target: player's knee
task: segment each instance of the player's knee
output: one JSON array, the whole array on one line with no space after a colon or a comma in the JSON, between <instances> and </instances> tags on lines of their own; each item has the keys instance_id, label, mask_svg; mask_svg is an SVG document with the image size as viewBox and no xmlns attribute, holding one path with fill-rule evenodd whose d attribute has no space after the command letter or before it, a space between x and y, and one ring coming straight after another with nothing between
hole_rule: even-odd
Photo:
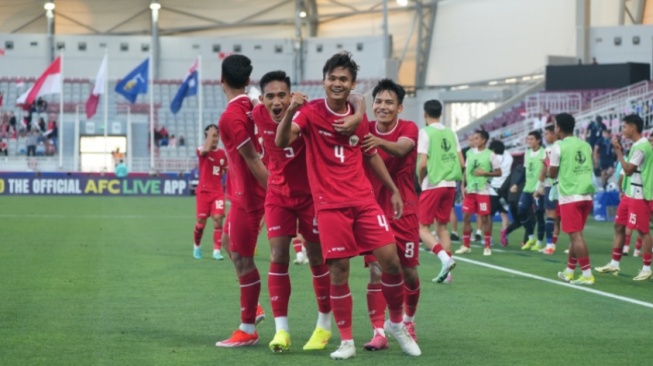
<instances>
[{"instance_id":1,"label":"player's knee","mask_svg":"<svg viewBox=\"0 0 653 366\"><path fill-rule=\"evenodd\" d=\"M270 253L271 261L275 263L286 264L288 264L290 260L289 255L289 250L287 246L284 249L284 246L280 245L274 245L271 243Z\"/></svg>"},{"instance_id":2,"label":"player's knee","mask_svg":"<svg viewBox=\"0 0 653 366\"><path fill-rule=\"evenodd\" d=\"M207 219L208 218L198 218L197 221L197 223L201 225L202 227L206 225Z\"/></svg>"},{"instance_id":3,"label":"player's knee","mask_svg":"<svg viewBox=\"0 0 653 366\"><path fill-rule=\"evenodd\" d=\"M625 229L624 225L620 224L616 222L615 222L613 226L615 231L620 233L625 231Z\"/></svg>"},{"instance_id":4,"label":"player's knee","mask_svg":"<svg viewBox=\"0 0 653 366\"><path fill-rule=\"evenodd\" d=\"M381 282L381 277L382 273L381 268L378 262L371 262L373 263L369 263L370 275L369 283L372 284L380 284Z\"/></svg>"},{"instance_id":5,"label":"player's knee","mask_svg":"<svg viewBox=\"0 0 653 366\"><path fill-rule=\"evenodd\" d=\"M416 267L407 267L403 266L402 269L404 281L408 287L413 288L415 288L419 280L418 272Z\"/></svg>"}]
</instances>

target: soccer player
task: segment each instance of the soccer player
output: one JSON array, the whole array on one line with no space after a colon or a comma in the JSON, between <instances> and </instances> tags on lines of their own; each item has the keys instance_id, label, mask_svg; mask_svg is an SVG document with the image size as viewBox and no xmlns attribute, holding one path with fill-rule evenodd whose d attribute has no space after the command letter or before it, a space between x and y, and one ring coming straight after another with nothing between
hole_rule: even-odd
<instances>
[{"instance_id":1,"label":"soccer player","mask_svg":"<svg viewBox=\"0 0 653 366\"><path fill-rule=\"evenodd\" d=\"M596 281L592 275L588 249L583 236L583 231L587 218L592 210L592 195L595 190L592 180L593 170L592 157L592 150L588 143L581 140L574 136L575 118L567 113L562 113L555 116L555 131L560 141L553 146L550 157L549 177L558 181L558 189L562 231L568 234L570 238L570 245L567 268L562 272L558 272L558 277L566 282L583 285L592 285ZM573 279L575 268L578 263L583 273L577 279Z\"/></svg>"},{"instance_id":2,"label":"soccer player","mask_svg":"<svg viewBox=\"0 0 653 366\"><path fill-rule=\"evenodd\" d=\"M304 139L300 136L284 149L274 145L278 124L285 114L291 100L290 79L283 70L265 73L259 82L262 94L259 98L262 103L256 106L251 113L263 140L263 146L268 156L268 167L270 174L268 178L268 188L265 201L265 217L271 251L271 259L268 277L268 289L275 321L276 333L269 346L273 352L287 352L290 348L291 340L288 322L288 307L291 291L291 284L288 271L290 259L290 239L296 235L298 230L306 240L305 246L313 277L313 285L319 309L317 325L310 340L304 345L304 350L323 350L331 336L331 305L329 299L329 270L323 259L314 207L306 172L306 156Z\"/></svg>"},{"instance_id":3,"label":"soccer player","mask_svg":"<svg viewBox=\"0 0 653 366\"><path fill-rule=\"evenodd\" d=\"M415 122L399 119L398 115L403 111L403 100L406 94L404 88L389 79L382 79L372 91L373 101L372 107L375 118L369 125L370 132L365 138L362 145L363 150L377 149L394 183L399 189L404 205L402 217L397 220L393 219L394 214L391 198L392 194L370 170L366 169L367 176L372 184L377 201L384 212L386 219L395 235L398 253L404 279L404 311L403 322L411 336L416 340L414 319L420 294L420 285L417 267L419 263L419 223L417 215L418 200L414 182L414 169L418 155L415 148L418 132ZM370 268L370 279L367 290L367 302L370 318L374 331L372 340L364 345L364 349L374 351L388 348L388 344L384 329L386 303L382 293L381 277L382 273L380 265L372 254L364 257L366 265Z\"/></svg>"},{"instance_id":4,"label":"soccer player","mask_svg":"<svg viewBox=\"0 0 653 366\"><path fill-rule=\"evenodd\" d=\"M260 291L260 276L253 259L261 220L264 213L265 190L267 185L268 173L260 156L264 154L255 131L255 126L250 116L253 107L250 99L245 93L245 88L249 84L252 67L250 59L243 55L231 55L224 59L221 66L222 72L221 78L223 90L229 102L219 121L218 127L229 161L229 170L227 186L227 197L232 203L226 219L226 230L223 234L223 240L228 243L231 260L234 264L240 285L241 324L229 339L215 343L219 347L236 347L254 345L258 343L258 334L256 330L257 317L264 316L258 302Z\"/></svg>"},{"instance_id":5,"label":"soccer player","mask_svg":"<svg viewBox=\"0 0 653 366\"><path fill-rule=\"evenodd\" d=\"M550 155L554 145L558 140L554 129L554 125L552 124L545 127L544 138L547 145L545 149L545 157L543 161L544 168L541 170L537 188L534 197L536 200L543 195L546 218L545 231L547 244L543 251L544 254L551 255L555 253L560 227L559 207L557 197L551 197L551 191L553 184L552 179L548 177L548 168L550 164Z\"/></svg>"},{"instance_id":6,"label":"soccer player","mask_svg":"<svg viewBox=\"0 0 653 366\"><path fill-rule=\"evenodd\" d=\"M459 142L455 133L449 128L440 123L440 119L442 112L442 103L437 100L429 100L423 105L426 127L419 131L418 149L419 159L417 169L418 179L421 183L422 192L419 198L419 234L422 241L440 260L442 264L442 269L434 281L441 284L456 264L451 257L451 244L450 235L447 227L454 204L456 193L456 184L462 180L462 169L464 162ZM436 234L439 239L439 244L429 227L435 221Z\"/></svg>"},{"instance_id":7,"label":"soccer player","mask_svg":"<svg viewBox=\"0 0 653 366\"><path fill-rule=\"evenodd\" d=\"M220 251L223 227L223 221L225 212L224 207L225 203L222 182L222 177L227 168L227 157L225 151L218 148L219 135L218 128L214 123L205 128L205 141L203 145L198 148L197 153L200 172L198 185L196 189L196 213L197 221L194 231L194 244L193 255L195 259L202 259L202 253L200 245L203 233L208 217L213 219L214 226L213 239L214 245L213 254L213 258L222 261L223 257Z\"/></svg>"},{"instance_id":8,"label":"soccer player","mask_svg":"<svg viewBox=\"0 0 653 366\"><path fill-rule=\"evenodd\" d=\"M496 213L499 212L502 220L502 230L509 226L508 205L506 201L508 193L509 184L508 179L510 175L514 159L510 153L505 150L505 145L500 140L494 140L490 142L488 149L492 151L500 159L502 176L492 178L490 182L491 189L490 190L490 217L493 218ZM492 218L490 222L491 227L493 225Z\"/></svg>"},{"instance_id":9,"label":"soccer player","mask_svg":"<svg viewBox=\"0 0 653 366\"><path fill-rule=\"evenodd\" d=\"M471 253L470 241L472 232L471 221L471 215L476 214L484 233L484 248L483 255L488 256L493 255L490 248L491 232L490 202L489 193L490 186L488 178L501 176L501 164L497 156L485 147L490 136L483 130L479 130L474 133L473 138L475 147L468 150L467 154L465 172L463 176L463 226L463 246L454 253L459 254L464 254Z\"/></svg>"},{"instance_id":10,"label":"soccer player","mask_svg":"<svg viewBox=\"0 0 653 366\"><path fill-rule=\"evenodd\" d=\"M277 130L276 145L285 149L302 134L306 144L308 175L317 215L322 251L330 270L331 285L330 292L332 309L341 337L341 346L329 356L333 359L347 359L355 356L356 352L352 332L352 298L348 283L349 271L349 258L363 254L373 253L382 268L382 290L388 306L391 319L385 323L385 331L398 341L402 349L410 355L417 356L421 354L419 347L411 337L403 323L403 277L393 234L383 212L376 201L372 186L363 173L363 157L383 183L392 193L394 219L400 219L403 207L402 199L375 148L363 152L361 145L369 130L369 124L366 119L358 126L354 134L347 136L337 132L334 126L335 120L352 113L347 97L355 86L358 67L348 52L340 52L331 57L323 68L323 84L327 99L318 99L306 104L306 95L294 92L290 106Z\"/></svg>"},{"instance_id":11,"label":"soccer player","mask_svg":"<svg viewBox=\"0 0 653 366\"><path fill-rule=\"evenodd\" d=\"M518 218L514 218L519 224L523 225L528 236L528 240L522 244L521 249L526 250L538 251L543 249L541 243L544 238L545 225L544 220L544 197L539 195L536 201L534 195L539 179L540 173L543 168L542 162L545 157L545 151L541 147L541 141L542 139L540 131L532 131L528 134L527 141L528 148L524 155L525 179L525 185L519 203ZM506 244L508 235L521 225L512 225L507 229L501 231L501 238L502 246ZM533 210L533 206L535 206L535 215L538 227L537 242L534 235L535 223L531 218Z\"/></svg>"},{"instance_id":12,"label":"soccer player","mask_svg":"<svg viewBox=\"0 0 653 366\"><path fill-rule=\"evenodd\" d=\"M653 147L642 135L644 121L638 115L632 114L623 118L622 132L625 137L634 141L627 158L624 159L622 149L618 139L614 138L611 143L625 175L626 189L616 213L614 228L615 232L613 244L612 261L604 267L596 267L595 270L601 273L612 273L618 275L620 271L620 262L626 227L637 232L642 239L642 250L643 268L633 280L640 281L650 279L653 275L651 268L651 250L652 244L649 226L650 212L649 204L653 198Z\"/></svg>"}]
</instances>

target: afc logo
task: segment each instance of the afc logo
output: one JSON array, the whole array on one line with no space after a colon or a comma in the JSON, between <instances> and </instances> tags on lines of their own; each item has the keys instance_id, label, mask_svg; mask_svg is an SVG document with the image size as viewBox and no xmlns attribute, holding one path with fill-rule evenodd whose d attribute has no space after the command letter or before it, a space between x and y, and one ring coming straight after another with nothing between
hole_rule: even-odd
<instances>
[{"instance_id":1,"label":"afc logo","mask_svg":"<svg viewBox=\"0 0 653 366\"><path fill-rule=\"evenodd\" d=\"M451 150L452 146L448 139L444 138L441 143L441 147L445 152L449 152Z\"/></svg>"},{"instance_id":2,"label":"afc logo","mask_svg":"<svg viewBox=\"0 0 653 366\"><path fill-rule=\"evenodd\" d=\"M585 163L586 162L586 158L584 154L580 151L578 151L575 157L575 161L579 164L581 165Z\"/></svg>"}]
</instances>

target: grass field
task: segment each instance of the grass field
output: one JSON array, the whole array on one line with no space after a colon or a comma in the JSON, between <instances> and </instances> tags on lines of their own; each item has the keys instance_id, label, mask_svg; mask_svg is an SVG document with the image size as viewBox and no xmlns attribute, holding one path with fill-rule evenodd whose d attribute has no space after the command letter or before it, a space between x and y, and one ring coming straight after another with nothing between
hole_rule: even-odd
<instances>
[{"instance_id":1,"label":"grass field","mask_svg":"<svg viewBox=\"0 0 653 366\"><path fill-rule=\"evenodd\" d=\"M275 331L266 286L269 249L262 237L256 259L263 278L261 301L269 317L259 328L261 344L247 349L217 349L213 343L228 336L239 323L238 284L230 261L194 260L191 254L194 202L192 198L42 197L3 197L0 203L0 365L277 365L282 363L314 366L333 363L327 355L340 342L336 334L325 352L305 353L300 348L313 330L317 313L308 266L291 266L293 286L289 316L294 348L288 354L272 354L266 346ZM422 291L417 317L417 332L423 355L419 358L405 357L392 339L389 350L372 354L361 349L371 335L365 304L366 273L359 258L354 261L351 283L354 300L354 334L359 354L347 364L412 365L519 365L610 364L639 365L649 363L653 354L651 331L653 296L653 282L636 283L631 279L641 267L641 258L624 257L621 276L597 275L596 294L460 261L452 284L437 285L429 281L440 268L434 256L422 254ZM557 271L563 269L567 259L562 250L568 241L565 236L555 256L524 253L514 246L485 258L479 248L466 258L555 280ZM590 222L586 231L593 266L605 264L609 260L612 234L611 224ZM211 257L210 230L206 231L203 243L205 258ZM604 292L645 302L636 304L604 296ZM522 233L515 233L513 243Z\"/></svg>"}]
</instances>

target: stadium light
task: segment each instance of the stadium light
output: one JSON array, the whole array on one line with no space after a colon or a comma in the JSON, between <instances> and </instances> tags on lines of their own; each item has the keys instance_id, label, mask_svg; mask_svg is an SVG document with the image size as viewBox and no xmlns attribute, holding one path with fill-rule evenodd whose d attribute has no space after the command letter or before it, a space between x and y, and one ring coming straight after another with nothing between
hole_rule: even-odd
<instances>
[{"instance_id":1,"label":"stadium light","mask_svg":"<svg viewBox=\"0 0 653 366\"><path fill-rule=\"evenodd\" d=\"M161 8L161 4L157 3L159 2L154 1L149 5L151 6L149 6L151 10L159 10Z\"/></svg>"},{"instance_id":2,"label":"stadium light","mask_svg":"<svg viewBox=\"0 0 653 366\"><path fill-rule=\"evenodd\" d=\"M51 11L55 9L55 4L51 1L49 1L44 4L44 9L48 11Z\"/></svg>"},{"instance_id":3,"label":"stadium light","mask_svg":"<svg viewBox=\"0 0 653 366\"><path fill-rule=\"evenodd\" d=\"M408 0L396 0L396 2L399 6L404 7L406 7L408 4Z\"/></svg>"},{"instance_id":4,"label":"stadium light","mask_svg":"<svg viewBox=\"0 0 653 366\"><path fill-rule=\"evenodd\" d=\"M299 14L299 15L301 18L305 18L307 15L308 14L304 11L301 11Z\"/></svg>"}]
</instances>

